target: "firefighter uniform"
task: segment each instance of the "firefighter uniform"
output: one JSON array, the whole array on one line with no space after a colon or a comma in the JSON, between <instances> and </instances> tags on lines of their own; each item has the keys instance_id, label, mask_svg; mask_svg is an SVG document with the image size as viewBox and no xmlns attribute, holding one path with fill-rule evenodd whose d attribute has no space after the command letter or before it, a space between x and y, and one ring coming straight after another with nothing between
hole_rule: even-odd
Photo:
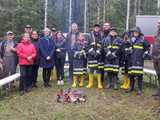
<instances>
[{"instance_id":1,"label":"firefighter uniform","mask_svg":"<svg viewBox=\"0 0 160 120\"><path fill-rule=\"evenodd\" d=\"M86 56L86 54L84 50L84 46L81 44L77 42L76 42L73 48L73 82L72 87L76 87L77 85L78 80L77 82L78 79L79 81L79 86L81 87L83 86L84 72L84 67Z\"/></svg>"},{"instance_id":2,"label":"firefighter uniform","mask_svg":"<svg viewBox=\"0 0 160 120\"><path fill-rule=\"evenodd\" d=\"M104 66L103 63L103 59L102 44L101 46L102 42L102 37L101 32L96 32L92 31L90 34L90 36L87 48L87 62L88 68L89 78L89 82L87 86L87 88L91 88L93 85L94 73L96 73L97 80L98 82L97 81L98 85L98 88L103 88L102 84L103 74L103 70Z\"/></svg>"},{"instance_id":3,"label":"firefighter uniform","mask_svg":"<svg viewBox=\"0 0 160 120\"><path fill-rule=\"evenodd\" d=\"M120 60L120 67L122 68L121 71L122 69L123 79L123 85L120 86L120 88L124 89L128 89L130 85L130 81L128 77L128 71L129 63L131 56L132 49L130 40L129 35L129 33L128 32L124 32L124 34L122 36L123 40L122 41L121 49Z\"/></svg>"},{"instance_id":4,"label":"firefighter uniform","mask_svg":"<svg viewBox=\"0 0 160 120\"><path fill-rule=\"evenodd\" d=\"M89 78L89 82L87 86L87 88L91 88L93 85L94 74L96 71L96 75L98 83L98 88L102 88L101 73L99 66L99 64L101 61L101 45L95 42L94 41L91 45L91 46L87 53L87 62L88 66Z\"/></svg>"},{"instance_id":5,"label":"firefighter uniform","mask_svg":"<svg viewBox=\"0 0 160 120\"><path fill-rule=\"evenodd\" d=\"M108 37L103 40L103 46L105 59L104 62L104 68L106 83L106 87L107 89L111 87L112 83L113 83L114 90L115 89L117 89L118 74L119 70L119 57L120 51L121 41L117 36L113 36L109 35ZM114 28L113 30L115 30Z\"/></svg>"},{"instance_id":6,"label":"firefighter uniform","mask_svg":"<svg viewBox=\"0 0 160 120\"><path fill-rule=\"evenodd\" d=\"M139 27L135 27L133 30L133 32L138 32L139 34L139 36L138 37L134 36L131 39L132 46L132 50L130 62L129 64L130 64L129 70L128 74L129 72L130 82L130 91L133 91L134 89L135 81L137 78L138 82L138 93L136 94L141 95L142 93L142 86L143 74L144 58L144 54L146 50L147 52L148 48L148 43L144 40L143 35L141 32L140 28Z\"/></svg>"}]
</instances>

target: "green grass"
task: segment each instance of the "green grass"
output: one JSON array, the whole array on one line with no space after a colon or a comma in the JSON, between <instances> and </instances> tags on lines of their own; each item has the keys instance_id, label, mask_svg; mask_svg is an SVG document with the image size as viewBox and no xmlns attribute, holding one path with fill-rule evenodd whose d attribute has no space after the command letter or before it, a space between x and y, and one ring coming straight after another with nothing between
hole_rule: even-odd
<instances>
[{"instance_id":1,"label":"green grass","mask_svg":"<svg viewBox=\"0 0 160 120\"><path fill-rule=\"evenodd\" d=\"M95 87L91 89L81 88L87 96L87 102L82 104L61 104L56 102L56 96L58 91L62 88L69 88L70 86L66 84L62 87L56 86L56 81L52 80L51 83L53 85L52 88L44 88L43 83L41 79L40 74L38 84L39 87L32 90L33 91L22 96L20 96L17 89L13 89L8 97L2 97L0 100L0 120L160 120L160 113L155 112L160 106L160 101L155 101L151 95L154 91L154 86L152 86L148 83L145 83L142 97L136 95L136 92L130 93L126 93L122 90L115 91L113 90L99 90ZM144 79L148 79L145 76Z\"/></svg>"},{"instance_id":2,"label":"green grass","mask_svg":"<svg viewBox=\"0 0 160 120\"><path fill-rule=\"evenodd\" d=\"M37 89L33 89L30 93L23 95L25 96L20 96L16 89L12 91L9 97L5 97L1 98L0 105L0 120L160 120L160 114L155 112L156 108L160 106L160 104L151 97L152 91L153 93L153 88L147 87L149 85L145 85L144 90L144 94L140 97L136 95L136 93L129 94L124 92L123 90L113 91L115 90L99 90L96 88L89 89L81 88L87 96L87 102L82 104L61 104L56 102L56 97L57 93L62 87L57 87L55 81L52 82L53 87L47 89L42 86L42 82L39 80ZM63 87L68 88L70 86L66 85Z\"/></svg>"}]
</instances>

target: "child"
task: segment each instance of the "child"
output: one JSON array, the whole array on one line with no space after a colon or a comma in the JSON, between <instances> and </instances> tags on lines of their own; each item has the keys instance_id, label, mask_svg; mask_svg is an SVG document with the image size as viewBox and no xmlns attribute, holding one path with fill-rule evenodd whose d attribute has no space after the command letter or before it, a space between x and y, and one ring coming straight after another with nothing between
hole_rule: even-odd
<instances>
[{"instance_id":1,"label":"child","mask_svg":"<svg viewBox=\"0 0 160 120\"><path fill-rule=\"evenodd\" d=\"M129 32L124 32L122 36L122 40L121 51L120 63L120 67L122 67L122 71L123 77L124 82L123 85L122 84L120 88L124 89L128 89L130 84L130 81L128 77L128 72L129 62L131 54L131 49L132 51L131 47L131 43L129 37Z\"/></svg>"},{"instance_id":2,"label":"child","mask_svg":"<svg viewBox=\"0 0 160 120\"><path fill-rule=\"evenodd\" d=\"M83 85L84 70L84 66L86 55L84 49L84 41L85 39L83 34L81 33L78 38L73 48L73 52L74 50L73 55L74 55L73 60L73 82L72 87L76 87L77 85L77 81L80 80L79 86L82 87Z\"/></svg>"},{"instance_id":3,"label":"child","mask_svg":"<svg viewBox=\"0 0 160 120\"><path fill-rule=\"evenodd\" d=\"M103 40L103 44L105 57L104 66L105 78L107 75L106 82L106 89L108 89L112 87L112 85L114 89L117 90L118 88L117 84L118 80L119 66L120 50L121 45L121 41L117 36L116 28L111 28L110 31L109 35Z\"/></svg>"},{"instance_id":4,"label":"child","mask_svg":"<svg viewBox=\"0 0 160 120\"><path fill-rule=\"evenodd\" d=\"M144 40L143 35L140 28L139 27L135 27L133 30L133 37L131 39L132 46L132 50L130 62L129 64L130 64L129 70L128 74L129 72L130 82L130 92L134 91L135 80L139 81L138 82L138 90L137 95L141 95L142 93L142 89L143 73L144 57L143 58L145 51L147 51L149 46L147 42Z\"/></svg>"}]
</instances>

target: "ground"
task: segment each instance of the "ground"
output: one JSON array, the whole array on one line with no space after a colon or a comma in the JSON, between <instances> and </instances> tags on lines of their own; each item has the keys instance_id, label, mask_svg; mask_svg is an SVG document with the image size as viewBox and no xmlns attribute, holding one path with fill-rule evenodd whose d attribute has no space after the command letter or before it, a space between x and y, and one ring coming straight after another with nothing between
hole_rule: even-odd
<instances>
[{"instance_id":1,"label":"ground","mask_svg":"<svg viewBox=\"0 0 160 120\"><path fill-rule=\"evenodd\" d=\"M78 88L84 91L87 96L87 102L82 104L62 104L56 102L57 93L61 88L65 89L71 86L66 84L64 87L58 87L55 80L51 80L52 88L47 89L43 87L43 83L41 79L41 75L40 73L39 78L38 84L39 88L34 88L30 93L20 96L16 89L13 89L9 96L0 98L0 120L160 120L160 112L157 112L157 110L160 110L160 101L156 101L152 96L153 92L155 91L155 87L151 84L147 77L144 77L145 82L142 96L137 96L135 92L131 93L126 93L122 90L114 91L116 90L98 90L95 85L93 89L82 88ZM147 69L148 68L153 68L149 62Z\"/></svg>"},{"instance_id":2,"label":"ground","mask_svg":"<svg viewBox=\"0 0 160 120\"><path fill-rule=\"evenodd\" d=\"M0 103L0 120L160 120L160 113L155 112L159 106L160 108L160 102L154 100L151 95L154 90L150 85L146 84L145 85L143 96L140 97L136 95L136 93L129 94L124 92L123 90L113 91L115 90L99 90L95 87L91 89L81 88L87 96L87 102L82 104L62 104L56 102L56 98L57 92L62 88L55 85L55 81L52 81L53 87L47 89L42 86L42 82L39 80L38 88L34 89L30 93L23 95L25 96L20 96L18 92L15 90L8 95L10 96L1 98ZM70 87L66 84L64 88Z\"/></svg>"}]
</instances>

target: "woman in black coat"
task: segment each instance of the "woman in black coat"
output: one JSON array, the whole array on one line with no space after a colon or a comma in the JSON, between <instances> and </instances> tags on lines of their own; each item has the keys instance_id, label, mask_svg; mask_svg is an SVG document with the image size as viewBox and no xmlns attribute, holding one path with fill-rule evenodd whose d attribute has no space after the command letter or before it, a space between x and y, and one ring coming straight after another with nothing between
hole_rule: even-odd
<instances>
[{"instance_id":1,"label":"woman in black coat","mask_svg":"<svg viewBox=\"0 0 160 120\"><path fill-rule=\"evenodd\" d=\"M50 29L46 28L45 28L43 32L44 32L44 35L41 39L40 37L39 44L40 60L40 67L44 68L43 69L43 74L44 86L47 87L51 87L51 85L49 84L51 73L51 71L55 63L55 54L54 56L55 50L55 44L53 40L51 39L50 34Z\"/></svg>"}]
</instances>

